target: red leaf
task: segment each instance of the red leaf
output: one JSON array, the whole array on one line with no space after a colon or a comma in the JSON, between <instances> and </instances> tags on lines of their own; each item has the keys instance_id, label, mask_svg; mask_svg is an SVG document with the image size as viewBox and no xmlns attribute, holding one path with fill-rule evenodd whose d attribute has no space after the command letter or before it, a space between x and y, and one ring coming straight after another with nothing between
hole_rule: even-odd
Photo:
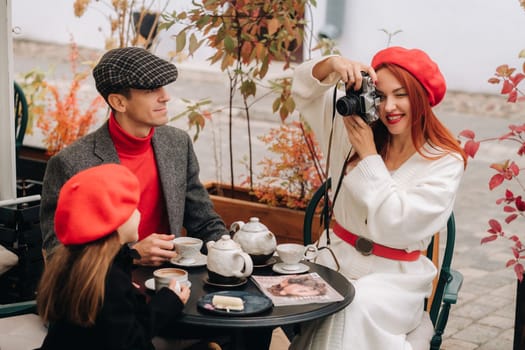
<instances>
[{"instance_id":1,"label":"red leaf","mask_svg":"<svg viewBox=\"0 0 525 350\"><path fill-rule=\"evenodd\" d=\"M517 90L512 90L509 94L509 96L507 100L507 102L511 103L515 103L516 102L518 97L518 93Z\"/></svg>"},{"instance_id":2,"label":"red leaf","mask_svg":"<svg viewBox=\"0 0 525 350\"><path fill-rule=\"evenodd\" d=\"M509 125L509 128L514 132L518 133L525 132L525 123L522 125Z\"/></svg>"},{"instance_id":3,"label":"red leaf","mask_svg":"<svg viewBox=\"0 0 525 350\"><path fill-rule=\"evenodd\" d=\"M465 144L464 149L466 154L472 158L475 156L480 146L480 142L477 142L473 140L468 140Z\"/></svg>"},{"instance_id":4,"label":"red leaf","mask_svg":"<svg viewBox=\"0 0 525 350\"><path fill-rule=\"evenodd\" d=\"M515 212L516 210L517 209L511 206L505 206L503 210L505 211L503 212Z\"/></svg>"},{"instance_id":5,"label":"red leaf","mask_svg":"<svg viewBox=\"0 0 525 350\"><path fill-rule=\"evenodd\" d=\"M525 77L525 75L521 73L517 73L517 74L511 77L510 78L514 85L515 86L517 86Z\"/></svg>"},{"instance_id":6,"label":"red leaf","mask_svg":"<svg viewBox=\"0 0 525 350\"><path fill-rule=\"evenodd\" d=\"M509 239L515 242L518 242L519 241L519 237L516 235L511 235L513 236L509 237Z\"/></svg>"},{"instance_id":7,"label":"red leaf","mask_svg":"<svg viewBox=\"0 0 525 350\"><path fill-rule=\"evenodd\" d=\"M490 235L492 236L483 237L485 238L481 239L480 244L482 244L490 242L495 240L499 237L496 235Z\"/></svg>"},{"instance_id":8,"label":"red leaf","mask_svg":"<svg viewBox=\"0 0 525 350\"><path fill-rule=\"evenodd\" d=\"M518 214L511 214L513 215L509 215L505 220L506 223L508 224L515 220L518 216Z\"/></svg>"},{"instance_id":9,"label":"red leaf","mask_svg":"<svg viewBox=\"0 0 525 350\"><path fill-rule=\"evenodd\" d=\"M517 154L520 156L524 156L525 154L525 141L518 150Z\"/></svg>"},{"instance_id":10,"label":"red leaf","mask_svg":"<svg viewBox=\"0 0 525 350\"><path fill-rule=\"evenodd\" d=\"M488 79L488 83L493 84L498 84L500 83L500 79L495 77L490 78Z\"/></svg>"},{"instance_id":11,"label":"red leaf","mask_svg":"<svg viewBox=\"0 0 525 350\"><path fill-rule=\"evenodd\" d=\"M525 201L522 200L522 196L518 196L515 201L516 208L520 211L525 211Z\"/></svg>"},{"instance_id":12,"label":"red leaf","mask_svg":"<svg viewBox=\"0 0 525 350\"><path fill-rule=\"evenodd\" d=\"M504 176L501 174L496 174L490 179L489 184L489 189L492 190L501 184L504 180Z\"/></svg>"},{"instance_id":13,"label":"red leaf","mask_svg":"<svg viewBox=\"0 0 525 350\"><path fill-rule=\"evenodd\" d=\"M508 200L512 200L514 199L514 195L512 191L508 189L505 192L505 196L507 199Z\"/></svg>"},{"instance_id":14,"label":"red leaf","mask_svg":"<svg viewBox=\"0 0 525 350\"><path fill-rule=\"evenodd\" d=\"M519 281L521 282L523 278L524 267L523 266L521 263L517 263L514 267L514 270Z\"/></svg>"},{"instance_id":15,"label":"red leaf","mask_svg":"<svg viewBox=\"0 0 525 350\"><path fill-rule=\"evenodd\" d=\"M500 233L502 230L501 224L497 220L493 219L490 219L488 223L491 229L498 233Z\"/></svg>"},{"instance_id":16,"label":"red leaf","mask_svg":"<svg viewBox=\"0 0 525 350\"><path fill-rule=\"evenodd\" d=\"M514 136L514 132L510 131L512 132L509 132L499 137L499 140L505 140L509 138L510 137Z\"/></svg>"},{"instance_id":17,"label":"red leaf","mask_svg":"<svg viewBox=\"0 0 525 350\"><path fill-rule=\"evenodd\" d=\"M508 80L504 80L502 89L500 93L503 94L509 94L512 90L513 92L513 86Z\"/></svg>"},{"instance_id":18,"label":"red leaf","mask_svg":"<svg viewBox=\"0 0 525 350\"><path fill-rule=\"evenodd\" d=\"M516 262L516 260L515 259L512 259L508 260L505 266L506 267L508 268L509 267L515 264Z\"/></svg>"},{"instance_id":19,"label":"red leaf","mask_svg":"<svg viewBox=\"0 0 525 350\"><path fill-rule=\"evenodd\" d=\"M511 247L514 256L515 256L516 259L520 258L519 257L519 252L514 246L512 249Z\"/></svg>"},{"instance_id":20,"label":"red leaf","mask_svg":"<svg viewBox=\"0 0 525 350\"><path fill-rule=\"evenodd\" d=\"M518 166L515 162L512 162L509 168L510 168L510 169L515 177L519 175L520 170Z\"/></svg>"},{"instance_id":21,"label":"red leaf","mask_svg":"<svg viewBox=\"0 0 525 350\"><path fill-rule=\"evenodd\" d=\"M472 139L472 141L475 137L475 133L473 131L466 129L462 131L461 131L459 135L468 139Z\"/></svg>"}]
</instances>

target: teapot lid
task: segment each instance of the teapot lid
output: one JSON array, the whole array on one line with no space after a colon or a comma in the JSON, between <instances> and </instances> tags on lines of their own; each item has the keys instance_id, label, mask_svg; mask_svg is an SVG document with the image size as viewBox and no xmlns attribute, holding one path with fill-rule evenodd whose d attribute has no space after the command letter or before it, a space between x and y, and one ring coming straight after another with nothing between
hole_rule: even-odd
<instances>
[{"instance_id":1,"label":"teapot lid","mask_svg":"<svg viewBox=\"0 0 525 350\"><path fill-rule=\"evenodd\" d=\"M227 250L240 249L240 245L230 238L232 237L228 235L222 235L220 239L216 241L214 245L213 244L213 248L221 250Z\"/></svg>"},{"instance_id":2,"label":"teapot lid","mask_svg":"<svg viewBox=\"0 0 525 350\"><path fill-rule=\"evenodd\" d=\"M268 232L269 230L264 224L260 223L259 218L257 217L251 217L247 223L241 227L241 231L252 232Z\"/></svg>"}]
</instances>

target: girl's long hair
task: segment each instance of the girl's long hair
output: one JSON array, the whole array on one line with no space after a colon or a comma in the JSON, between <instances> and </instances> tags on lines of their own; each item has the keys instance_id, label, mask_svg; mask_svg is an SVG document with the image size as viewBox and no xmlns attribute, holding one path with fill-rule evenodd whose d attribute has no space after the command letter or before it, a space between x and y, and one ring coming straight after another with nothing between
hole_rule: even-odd
<instances>
[{"instance_id":1,"label":"girl's long hair","mask_svg":"<svg viewBox=\"0 0 525 350\"><path fill-rule=\"evenodd\" d=\"M81 326L93 326L98 313L104 302L105 280L109 269L121 246L117 232L115 232L96 241L82 245L58 246L48 260L38 287L37 298L38 313L46 323L61 320L65 320Z\"/></svg>"},{"instance_id":2,"label":"girl's long hair","mask_svg":"<svg viewBox=\"0 0 525 350\"><path fill-rule=\"evenodd\" d=\"M389 70L405 89L408 95L412 115L411 134L413 143L418 153L423 157L427 159L438 159L444 156L448 153L458 153L463 159L465 169L467 165L467 157L459 142L445 126L440 121L434 113L430 105L426 91L413 75L396 65L386 63L377 67L376 71L383 68ZM378 120L373 125L374 139L378 153L385 159L390 141L391 136L386 127L382 122ZM430 155L422 152L422 147L426 141L436 151L435 155Z\"/></svg>"}]
</instances>

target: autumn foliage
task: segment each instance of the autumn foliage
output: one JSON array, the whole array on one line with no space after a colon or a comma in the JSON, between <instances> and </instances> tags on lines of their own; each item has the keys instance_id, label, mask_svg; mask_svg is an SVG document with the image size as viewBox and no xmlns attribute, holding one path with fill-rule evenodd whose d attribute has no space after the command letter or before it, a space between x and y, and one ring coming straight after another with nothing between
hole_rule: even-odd
<instances>
[{"instance_id":1,"label":"autumn foliage","mask_svg":"<svg viewBox=\"0 0 525 350\"><path fill-rule=\"evenodd\" d=\"M477 140L474 132L470 130L463 130L459 135L464 141L464 149L468 156L474 158L478 151L482 142L512 142L516 147L516 155L518 159L507 159L503 161L491 164L490 168L495 172L488 181L489 190L495 190L505 183L509 186L505 190L503 196L496 200L496 204L501 207L506 217L503 222L507 225L519 219L525 220L525 186L519 176L525 172L525 168L520 168L520 164L523 165L523 158L525 154L525 123L521 125L508 125L509 131L500 136L481 140ZM525 270L522 262L525 258L525 249L519 233L506 232L501 222L493 218L488 221L489 227L487 231L489 235L481 239L482 244L494 241L499 238L507 239L511 242L512 258L506 262L506 266L514 268L517 277L521 282ZM512 68L505 64L497 67L495 74L488 81L493 84L502 84L501 94L506 96L509 103L525 102L525 95L519 86L525 77L525 61L521 72L517 72L517 68ZM509 188L512 184L518 189L517 194ZM525 226L521 225L521 238L525 233ZM525 58L525 50L521 51L519 58Z\"/></svg>"},{"instance_id":2,"label":"autumn foliage","mask_svg":"<svg viewBox=\"0 0 525 350\"><path fill-rule=\"evenodd\" d=\"M78 49L75 43L72 41L69 59L73 76L68 92L64 95L61 95L58 87L46 81L42 83L48 93L46 110L38 117L37 125L42 131L44 137L43 141L47 149L47 153L51 155L55 154L68 145L87 133L96 120L96 114L104 104L102 97L98 96L92 100L84 111L81 110L79 97L77 95L81 87L82 82L88 77L88 72L78 72L77 66L78 56Z\"/></svg>"},{"instance_id":3,"label":"autumn foliage","mask_svg":"<svg viewBox=\"0 0 525 350\"><path fill-rule=\"evenodd\" d=\"M247 121L248 147L249 188L253 188L253 177L251 131L251 107L263 96L257 95L258 88L267 88L265 78L273 61L281 61L283 70L288 69L294 58L302 49L305 21L305 11L314 0L211 0L202 2L193 1L189 10L163 14L159 29L170 29L173 25L180 28L175 36L175 56L186 52L191 57L199 48L204 46L212 52L208 59L211 64L217 64L223 72L227 73L229 82L228 99L230 171L231 187L234 188L233 145L234 132L232 125L234 110L242 110ZM290 78L275 79L269 91L278 95L273 104L273 110L278 113L282 122L295 110L295 104L289 93ZM205 118L198 115L199 109L191 112L201 123L198 127L204 127ZM239 95L241 99L241 106L235 106L234 101Z\"/></svg>"},{"instance_id":4,"label":"autumn foliage","mask_svg":"<svg viewBox=\"0 0 525 350\"><path fill-rule=\"evenodd\" d=\"M257 176L257 180L252 192L261 202L274 206L286 207L296 209L302 209L306 208L316 189L320 187L325 178L320 160L322 157L321 152L311 130L307 130L302 123L296 121L289 124L282 124L278 127L272 128L268 134L258 137L268 146L268 150L276 157L271 158L266 157L258 164L263 167ZM249 181L247 177L245 184Z\"/></svg>"}]
</instances>

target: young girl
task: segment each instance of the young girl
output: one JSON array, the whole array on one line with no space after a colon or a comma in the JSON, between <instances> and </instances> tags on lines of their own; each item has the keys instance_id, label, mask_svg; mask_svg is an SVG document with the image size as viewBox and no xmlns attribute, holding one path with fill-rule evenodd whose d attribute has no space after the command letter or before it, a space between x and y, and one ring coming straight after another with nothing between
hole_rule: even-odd
<instances>
[{"instance_id":1,"label":"young girl","mask_svg":"<svg viewBox=\"0 0 525 350\"><path fill-rule=\"evenodd\" d=\"M184 286L179 290L175 280L166 288L161 289L147 305L144 296L133 286L131 278L132 260L137 252L128 248L127 243L137 241L140 214L137 208L140 195L139 183L135 175L124 166L116 164L105 164L79 172L64 184L60 192L55 217L55 228L57 236L61 243L47 263L38 289L37 300L39 313L45 322L49 322L49 331L40 349L154 349L151 339L162 327L173 321L180 313L190 294L188 287Z\"/></svg>"},{"instance_id":2,"label":"young girl","mask_svg":"<svg viewBox=\"0 0 525 350\"><path fill-rule=\"evenodd\" d=\"M407 335L423 324L427 325L422 348L428 349L433 330L424 308L424 300L432 291L432 283L437 271L433 264L421 251L426 249L433 235L444 227L452 211L457 190L466 165L466 156L455 138L438 119L432 109L443 99L446 89L445 80L436 63L423 50L390 47L377 52L370 66L337 55L305 63L295 69L292 93L297 106L316 134L329 158L333 192L338 192L333 208L334 229L329 232L331 240L330 246L344 275L354 283L356 291L355 298L347 308L327 318L301 327L301 333L292 343L291 349L335 349L370 350L382 349L397 350L415 349L415 343L407 340ZM357 94L363 82L362 71L368 73L375 84L378 99L376 107L379 119L369 124L358 115L343 116L334 112L334 87L340 79ZM323 250L316 262L335 268L334 260L328 250ZM320 240L320 246L327 246L327 235L325 231Z\"/></svg>"}]
</instances>

